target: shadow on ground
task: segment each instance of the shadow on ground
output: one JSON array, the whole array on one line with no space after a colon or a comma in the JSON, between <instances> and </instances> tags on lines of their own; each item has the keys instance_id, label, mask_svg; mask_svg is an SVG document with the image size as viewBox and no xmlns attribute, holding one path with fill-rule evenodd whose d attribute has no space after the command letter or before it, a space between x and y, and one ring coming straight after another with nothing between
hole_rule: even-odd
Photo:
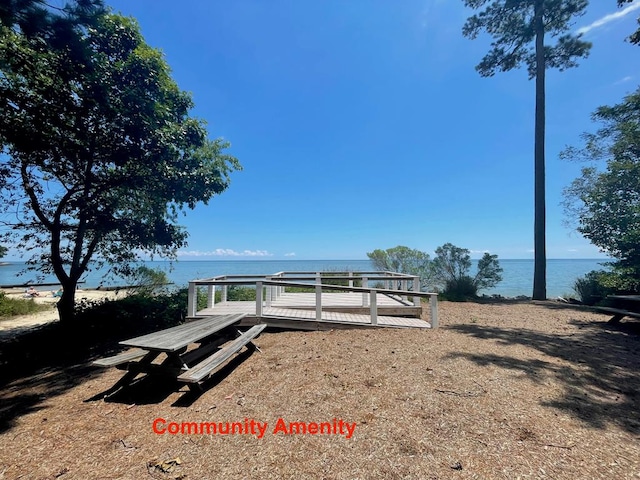
<instances>
[{"instance_id":1,"label":"shadow on ground","mask_svg":"<svg viewBox=\"0 0 640 480\"><path fill-rule=\"evenodd\" d=\"M112 393L107 389L86 400L88 402L102 400L115 403L144 405L161 403L174 393L180 392L180 397L171 405L178 407L187 407L193 404L203 393L219 384L222 380L232 373L237 367L253 354L253 350L247 349L237 355L216 372L205 382L200 385L190 389L173 378L164 377L160 378L156 375L148 375L142 374L135 382Z\"/></svg>"},{"instance_id":2,"label":"shadow on ground","mask_svg":"<svg viewBox=\"0 0 640 480\"><path fill-rule=\"evenodd\" d=\"M59 395L83 382L102 373L101 369L89 365L92 360L122 350L118 345L118 341L166 327L152 322L113 322L102 324L77 324L66 326L56 321L12 336L4 335L0 340L0 434L14 427L17 419L22 415L43 409L48 399Z\"/></svg>"},{"instance_id":3,"label":"shadow on ground","mask_svg":"<svg viewBox=\"0 0 640 480\"><path fill-rule=\"evenodd\" d=\"M574 320L569 323L576 328L565 334L554 334L537 331L465 324L446 327L451 330L481 339L490 339L504 345L521 345L535 349L549 357L561 360L561 362L541 359L524 359L502 354L497 347L494 354L452 353L451 358L464 358L479 365L492 365L525 373L533 382L543 382L551 377L565 389L560 397L541 401L542 405L549 406L563 411L596 428L604 428L609 424L616 425L631 433L640 434L640 336L640 321L625 321L618 325L611 325L606 322L587 322Z\"/></svg>"}]
</instances>

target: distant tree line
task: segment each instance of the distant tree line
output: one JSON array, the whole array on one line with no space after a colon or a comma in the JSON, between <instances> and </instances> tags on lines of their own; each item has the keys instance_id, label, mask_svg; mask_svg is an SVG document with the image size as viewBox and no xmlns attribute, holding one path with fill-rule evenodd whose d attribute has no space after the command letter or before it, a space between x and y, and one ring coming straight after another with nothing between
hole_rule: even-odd
<instances>
[{"instance_id":1,"label":"distant tree line","mask_svg":"<svg viewBox=\"0 0 640 480\"><path fill-rule=\"evenodd\" d=\"M477 297L479 290L492 288L502 281L502 269L499 264L497 255L485 253L478 262L475 274L471 274L472 261L468 249L458 247L450 243L446 243L436 249L433 261L428 253L404 246L399 246L383 250L377 249L367 254L375 268L382 271L390 271L414 275L420 277L420 290L425 291L440 291L445 298L452 300L464 300Z\"/></svg>"}]
</instances>

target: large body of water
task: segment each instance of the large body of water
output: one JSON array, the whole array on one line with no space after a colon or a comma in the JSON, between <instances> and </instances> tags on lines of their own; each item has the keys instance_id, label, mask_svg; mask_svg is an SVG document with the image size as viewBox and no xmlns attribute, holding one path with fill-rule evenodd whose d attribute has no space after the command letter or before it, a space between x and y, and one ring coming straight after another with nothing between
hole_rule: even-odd
<instances>
[{"instance_id":1,"label":"large body of water","mask_svg":"<svg viewBox=\"0 0 640 480\"><path fill-rule=\"evenodd\" d=\"M213 277L219 275L248 274L268 274L284 271L370 271L374 269L369 260L321 260L313 261L295 260L219 261L180 261L171 263L165 262L144 262L147 266L155 268L159 267L165 270L171 282L184 287L190 280ZM576 279L592 270L605 269L602 265L606 260L586 259L550 259L547 264L547 297L552 298L569 295L574 296L573 285ZM479 292L490 295L497 294L512 298L520 295L531 296L534 264L532 259L507 259L500 261L503 270L503 281L495 288ZM26 283L56 283L55 277L38 278L35 272L21 273L25 267L23 263L9 262L0 266L0 285L6 285ZM106 270L98 270L87 273L83 278L83 288L93 288L101 285L110 286L124 285L128 284L127 280L108 277ZM475 272L475 261L471 273Z\"/></svg>"}]
</instances>

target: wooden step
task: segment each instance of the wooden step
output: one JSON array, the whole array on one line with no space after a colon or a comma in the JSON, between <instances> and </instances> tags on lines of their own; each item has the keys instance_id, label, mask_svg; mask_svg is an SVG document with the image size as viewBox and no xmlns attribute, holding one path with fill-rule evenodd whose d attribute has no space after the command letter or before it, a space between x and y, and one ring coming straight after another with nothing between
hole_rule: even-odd
<instances>
[{"instance_id":1,"label":"wooden step","mask_svg":"<svg viewBox=\"0 0 640 480\"><path fill-rule=\"evenodd\" d=\"M251 343L252 339L259 335L267 326L266 324L259 324L248 330L213 354L202 361L182 374L178 376L178 380L188 383L197 383L203 381L209 376L218 368L246 345Z\"/></svg>"}]
</instances>

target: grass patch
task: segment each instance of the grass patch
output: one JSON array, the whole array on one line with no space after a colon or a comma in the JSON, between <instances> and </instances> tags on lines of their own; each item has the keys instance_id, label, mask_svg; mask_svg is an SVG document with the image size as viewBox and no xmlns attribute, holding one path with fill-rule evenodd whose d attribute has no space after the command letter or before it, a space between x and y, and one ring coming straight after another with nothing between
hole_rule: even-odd
<instances>
[{"instance_id":1,"label":"grass patch","mask_svg":"<svg viewBox=\"0 0 640 480\"><path fill-rule=\"evenodd\" d=\"M0 319L7 319L15 316L26 315L43 311L49 310L51 309L51 305L37 303L32 299L19 299L7 297L4 292L0 292Z\"/></svg>"}]
</instances>

